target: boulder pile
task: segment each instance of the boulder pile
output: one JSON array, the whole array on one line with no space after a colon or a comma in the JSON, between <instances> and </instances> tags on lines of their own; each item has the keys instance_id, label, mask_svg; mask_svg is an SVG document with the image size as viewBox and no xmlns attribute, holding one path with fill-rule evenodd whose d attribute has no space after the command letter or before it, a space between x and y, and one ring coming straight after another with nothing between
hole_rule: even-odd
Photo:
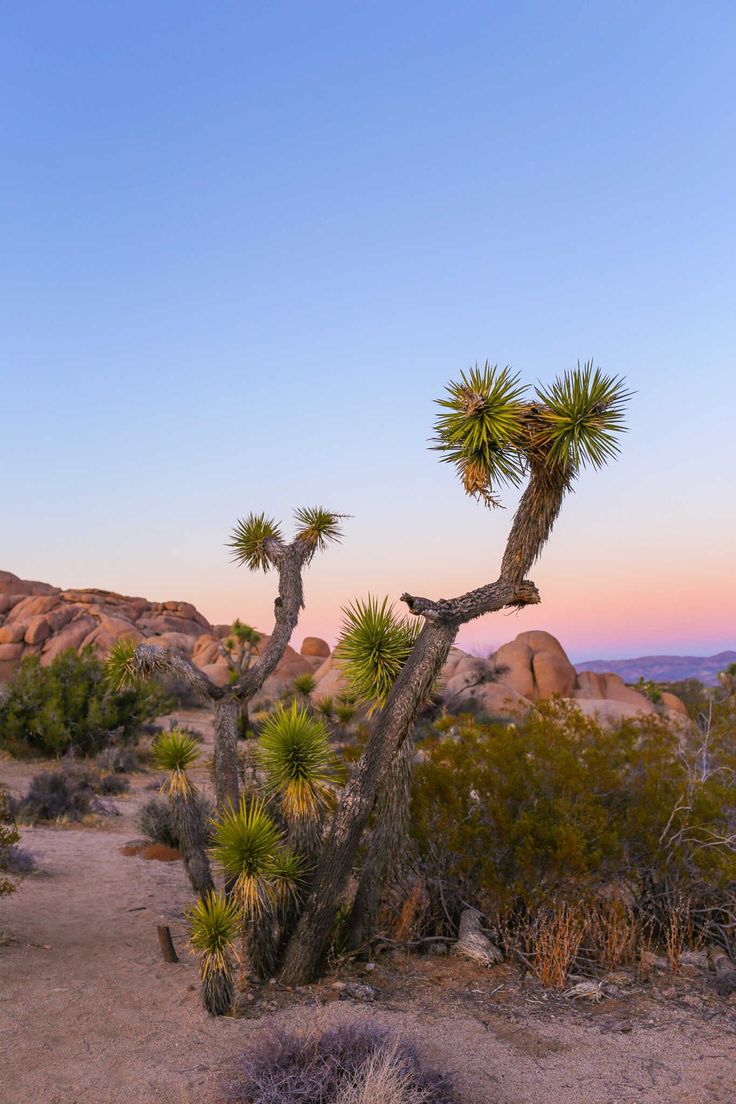
<instances>
[{"instance_id":1,"label":"boulder pile","mask_svg":"<svg viewBox=\"0 0 736 1104\"><path fill-rule=\"evenodd\" d=\"M44 665L68 648L82 649L89 646L102 658L115 640L124 637L182 651L219 686L230 680L222 642L230 632L230 625L213 625L190 603L177 601L155 602L96 589L63 589L41 582L23 580L14 574L0 571L0 682L9 680L22 657L37 654ZM492 716L514 719L523 716L536 701L554 696L574 700L582 711L608 724L638 714L659 713L672 721L688 716L683 703L673 695L665 692L656 707L647 697L626 686L619 675L576 671L558 640L546 631L525 631L484 660L453 648L443 671L441 689L447 708L456 711L472 708ZM315 700L334 697L347 689L340 665L326 641L316 637L306 637L299 652L290 647L258 696L259 701L274 700L290 690L297 675L311 673L316 681ZM268 644L269 636L263 634L254 651L257 655Z\"/></svg>"}]
</instances>

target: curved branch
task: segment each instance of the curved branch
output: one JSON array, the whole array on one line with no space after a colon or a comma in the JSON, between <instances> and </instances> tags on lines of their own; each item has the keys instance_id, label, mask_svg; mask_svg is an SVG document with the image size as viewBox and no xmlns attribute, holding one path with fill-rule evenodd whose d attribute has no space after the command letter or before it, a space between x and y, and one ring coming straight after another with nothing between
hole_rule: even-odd
<instances>
[{"instance_id":1,"label":"curved branch","mask_svg":"<svg viewBox=\"0 0 736 1104\"><path fill-rule=\"evenodd\" d=\"M309 550L304 541L297 539L290 546L269 542L268 555L279 574L279 592L274 604L275 625L268 644L253 666L246 670L235 685L234 692L240 701L248 701L259 691L268 677L272 674L284 653L298 622L299 614L304 605L302 575L302 569L308 557Z\"/></svg>"},{"instance_id":2,"label":"curved branch","mask_svg":"<svg viewBox=\"0 0 736 1104\"><path fill-rule=\"evenodd\" d=\"M224 696L225 691L216 685L190 660L176 650L143 643L135 648L131 662L131 673L142 679L158 679L173 678L185 684L190 690L204 699L217 700Z\"/></svg>"}]
</instances>

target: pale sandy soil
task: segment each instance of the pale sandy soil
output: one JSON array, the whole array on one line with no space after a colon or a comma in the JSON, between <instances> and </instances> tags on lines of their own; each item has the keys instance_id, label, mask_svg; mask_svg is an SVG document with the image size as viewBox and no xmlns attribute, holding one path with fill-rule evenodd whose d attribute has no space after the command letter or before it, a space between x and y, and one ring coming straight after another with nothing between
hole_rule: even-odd
<instances>
[{"instance_id":1,"label":"pale sandy soil","mask_svg":"<svg viewBox=\"0 0 736 1104\"><path fill-rule=\"evenodd\" d=\"M22 842L37 854L43 873L27 879L13 897L0 899L0 930L10 940L0 945L0 1101L4 1104L215 1104L219 1073L242 1044L255 1038L274 1014L252 1019L210 1018L200 1009L195 962L187 952L182 912L191 896L180 863L161 863L121 855L120 846L136 834L133 815L151 776L135 776L134 793L116 803L123 814L100 827L24 829ZM545 1001L535 987L520 985L517 973L504 965L487 972L453 959L395 957L377 966L368 979L380 995L371 1006L336 1000L329 983L296 993L262 990L256 1004L273 999L279 1020L371 1016L412 1036L436 1064L454 1072L465 1104L732 1104L736 1099L736 1019L734 1005L712 995L707 979L670 984L666 1001L655 989L580 1009L556 998ZM159 955L155 928L162 914L170 925L182 962L165 966ZM1 761L0 778L19 793L30 772L27 766Z\"/></svg>"}]
</instances>

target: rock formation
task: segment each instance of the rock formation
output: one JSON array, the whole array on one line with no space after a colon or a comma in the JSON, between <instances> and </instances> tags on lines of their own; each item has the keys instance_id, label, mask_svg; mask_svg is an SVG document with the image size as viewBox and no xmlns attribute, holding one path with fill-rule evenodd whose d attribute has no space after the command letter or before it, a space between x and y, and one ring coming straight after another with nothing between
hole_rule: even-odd
<instances>
[{"instance_id":1,"label":"rock formation","mask_svg":"<svg viewBox=\"0 0 736 1104\"><path fill-rule=\"evenodd\" d=\"M0 682L8 680L23 656L36 654L45 665L67 648L83 649L89 645L102 658L116 639L123 637L178 649L190 657L218 685L226 685L230 676L221 641L230 633L230 625L212 625L191 603L177 601L155 602L95 589L62 589L40 582L22 580L10 572L0 572ZM583 712L613 724L626 717L658 713L670 721L682 725L688 713L677 696L664 691L658 706L623 682L618 674L575 670L557 639L545 631L524 631L485 660L453 648L443 671L440 689L448 709L458 712L471 708L494 717L513 719L522 717L536 701L555 696L574 701ZM337 696L348 689L338 661L324 640L307 636L299 653L289 646L274 674L267 680L254 706L287 694L298 674L311 673L316 680L315 700ZM254 651L257 656L270 639L264 634Z\"/></svg>"}]
</instances>

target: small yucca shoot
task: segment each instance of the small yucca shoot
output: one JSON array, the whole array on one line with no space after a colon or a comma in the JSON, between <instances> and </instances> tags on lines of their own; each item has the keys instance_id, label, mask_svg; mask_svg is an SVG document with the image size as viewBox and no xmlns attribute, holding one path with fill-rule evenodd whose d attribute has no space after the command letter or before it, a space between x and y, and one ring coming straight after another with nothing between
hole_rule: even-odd
<instances>
[{"instance_id":1,"label":"small yucca shoot","mask_svg":"<svg viewBox=\"0 0 736 1104\"><path fill-rule=\"evenodd\" d=\"M132 638L122 637L113 643L108 652L105 663L105 672L108 681L113 690L118 691L131 687L138 681L135 665L135 653L136 643Z\"/></svg>"},{"instance_id":2,"label":"small yucca shoot","mask_svg":"<svg viewBox=\"0 0 736 1104\"><path fill-rule=\"evenodd\" d=\"M151 749L155 764L169 774L162 787L162 791L173 797L190 795L192 787L187 772L196 761L199 754L197 742L189 735L177 727L158 737Z\"/></svg>"},{"instance_id":3,"label":"small yucca shoot","mask_svg":"<svg viewBox=\"0 0 736 1104\"><path fill-rule=\"evenodd\" d=\"M234 962L238 957L235 947L235 941L241 930L241 914L238 904L224 895L213 891L198 901L188 911L192 947L199 955L199 969L202 982L202 1000L207 1011L214 1015L224 1015L230 1010L234 994L233 971Z\"/></svg>"},{"instance_id":4,"label":"small yucca shoot","mask_svg":"<svg viewBox=\"0 0 736 1104\"><path fill-rule=\"evenodd\" d=\"M309 672L305 672L296 677L293 684L295 692L304 697L308 698L316 687L316 681L313 675Z\"/></svg>"},{"instance_id":5,"label":"small yucca shoot","mask_svg":"<svg viewBox=\"0 0 736 1104\"><path fill-rule=\"evenodd\" d=\"M232 549L233 559L238 564L245 565L252 571L262 570L266 572L272 567L266 548L266 542L271 540L281 542L282 534L279 526L275 519L267 517L264 513L258 514L251 513L244 519L239 519L232 532L228 545Z\"/></svg>"},{"instance_id":6,"label":"small yucca shoot","mask_svg":"<svg viewBox=\"0 0 736 1104\"><path fill-rule=\"evenodd\" d=\"M342 534L339 522L348 516L330 511L322 507L313 508L300 508L294 511L294 516L297 526L296 538L304 543L309 550L309 559L317 551L323 551L330 541L340 542Z\"/></svg>"},{"instance_id":7,"label":"small yucca shoot","mask_svg":"<svg viewBox=\"0 0 736 1104\"><path fill-rule=\"evenodd\" d=\"M415 643L421 627L418 620L409 621L396 615L393 607L385 597L379 604L378 599L369 595L366 601L358 600L343 609L344 618L336 653L342 669L357 700L370 704L370 713L383 704Z\"/></svg>"},{"instance_id":8,"label":"small yucca shoot","mask_svg":"<svg viewBox=\"0 0 736 1104\"><path fill-rule=\"evenodd\" d=\"M284 816L290 821L318 817L333 797L331 787L339 778L338 764L330 745L328 731L323 721L312 716L308 710L293 701L289 709L280 704L267 716L262 726L259 742L259 758L267 777L267 792L279 799Z\"/></svg>"},{"instance_id":9,"label":"small yucca shoot","mask_svg":"<svg viewBox=\"0 0 736 1104\"><path fill-rule=\"evenodd\" d=\"M225 874L235 882L235 895L241 906L244 919L251 920L259 916L267 905L277 900L283 892L286 881L290 880L296 890L299 878L299 861L289 859L290 852L285 848L282 834L267 813L263 799L254 799L249 804L243 795L237 810L230 807L214 825L214 842L211 855L221 864Z\"/></svg>"}]
</instances>

